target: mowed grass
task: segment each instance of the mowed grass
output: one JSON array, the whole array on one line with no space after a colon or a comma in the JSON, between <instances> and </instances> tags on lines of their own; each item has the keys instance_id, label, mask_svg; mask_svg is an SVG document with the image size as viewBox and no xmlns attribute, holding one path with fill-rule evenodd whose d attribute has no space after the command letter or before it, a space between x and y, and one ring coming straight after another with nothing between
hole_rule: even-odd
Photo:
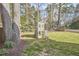
<instances>
[{"instance_id":1,"label":"mowed grass","mask_svg":"<svg viewBox=\"0 0 79 59\"><path fill-rule=\"evenodd\" d=\"M79 33L67 32L49 32L48 36L49 38L50 39L61 42L66 42L79 44Z\"/></svg>"},{"instance_id":2,"label":"mowed grass","mask_svg":"<svg viewBox=\"0 0 79 59\"><path fill-rule=\"evenodd\" d=\"M45 55L50 56L79 56L79 34L78 33L66 32L49 32L48 35L48 40L42 39L30 39L30 40L26 38L26 41L25 39L26 43L26 46L24 50L23 51L22 55L35 56L33 55L38 56L47 56ZM29 35L27 33L26 37Z\"/></svg>"}]
</instances>

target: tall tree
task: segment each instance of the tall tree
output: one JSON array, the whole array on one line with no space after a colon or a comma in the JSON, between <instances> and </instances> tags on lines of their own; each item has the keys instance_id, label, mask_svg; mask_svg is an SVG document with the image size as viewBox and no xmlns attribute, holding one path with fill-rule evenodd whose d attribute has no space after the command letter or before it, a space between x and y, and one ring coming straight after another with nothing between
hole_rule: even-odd
<instances>
[{"instance_id":1,"label":"tall tree","mask_svg":"<svg viewBox=\"0 0 79 59\"><path fill-rule=\"evenodd\" d=\"M58 18L57 27L59 30L60 21L61 9L61 3L59 3L58 10Z\"/></svg>"},{"instance_id":2,"label":"tall tree","mask_svg":"<svg viewBox=\"0 0 79 59\"><path fill-rule=\"evenodd\" d=\"M35 37L37 38L38 33L37 26L40 19L39 10L39 4L40 3L36 4L36 10L37 16L36 14L37 18L36 16L37 20L36 22L35 20Z\"/></svg>"},{"instance_id":3,"label":"tall tree","mask_svg":"<svg viewBox=\"0 0 79 59\"><path fill-rule=\"evenodd\" d=\"M12 21L12 30L13 32L12 36L14 41L18 44L18 43L20 39L20 4L18 3L14 3L13 5L14 7L14 11L13 9L14 13L14 17Z\"/></svg>"},{"instance_id":4,"label":"tall tree","mask_svg":"<svg viewBox=\"0 0 79 59\"><path fill-rule=\"evenodd\" d=\"M53 5L55 4L48 4L46 9L47 13L47 22L48 26L46 26L50 29L52 29L53 25L53 10L54 6Z\"/></svg>"},{"instance_id":5,"label":"tall tree","mask_svg":"<svg viewBox=\"0 0 79 59\"><path fill-rule=\"evenodd\" d=\"M5 37L6 40L11 40L12 38L12 26L10 13L10 5L6 3L2 4L0 4L1 6L1 17L3 25L3 26Z\"/></svg>"}]
</instances>

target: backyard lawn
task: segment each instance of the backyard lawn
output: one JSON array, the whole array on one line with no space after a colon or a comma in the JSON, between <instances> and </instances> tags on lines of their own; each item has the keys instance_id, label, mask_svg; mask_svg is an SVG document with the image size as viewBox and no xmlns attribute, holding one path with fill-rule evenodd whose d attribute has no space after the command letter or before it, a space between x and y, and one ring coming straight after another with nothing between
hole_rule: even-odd
<instances>
[{"instance_id":1,"label":"backyard lawn","mask_svg":"<svg viewBox=\"0 0 79 59\"><path fill-rule=\"evenodd\" d=\"M14 52L15 47L13 50L12 52L11 50L11 54L8 54L8 50L6 48L0 49L0 55L18 55L17 52L19 52L20 55L27 56L79 56L79 33L65 32L49 32L48 35L48 39L47 40L45 39L36 39L34 38L34 34L31 32L25 32L27 33L22 33L21 35L22 37L21 38L24 43L20 44L19 47L23 48L22 51L17 51ZM22 50L20 48L16 47L16 49ZM21 46L24 45L23 47Z\"/></svg>"},{"instance_id":2,"label":"backyard lawn","mask_svg":"<svg viewBox=\"0 0 79 59\"><path fill-rule=\"evenodd\" d=\"M54 40L60 42L65 42L72 43L79 44L79 33L66 32L50 32L49 35L49 39Z\"/></svg>"},{"instance_id":3,"label":"backyard lawn","mask_svg":"<svg viewBox=\"0 0 79 59\"><path fill-rule=\"evenodd\" d=\"M79 33L65 32L49 32L48 36L48 40L42 39L25 39L26 45L25 49L23 50L22 55L30 55L28 56L36 55L40 55L40 56L44 55L47 56L45 55L56 56L54 55L58 56L61 55L61 56L65 56L66 55L67 56L72 55L70 56L75 55L73 56L78 55L79 55ZM25 37L30 36L28 37L33 37L33 33L31 34L28 33L24 34Z\"/></svg>"}]
</instances>

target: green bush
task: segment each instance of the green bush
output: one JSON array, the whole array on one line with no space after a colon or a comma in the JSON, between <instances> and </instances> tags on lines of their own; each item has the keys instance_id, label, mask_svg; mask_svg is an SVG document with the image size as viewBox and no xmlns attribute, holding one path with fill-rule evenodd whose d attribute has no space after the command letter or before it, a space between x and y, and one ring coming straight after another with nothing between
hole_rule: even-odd
<instances>
[{"instance_id":1,"label":"green bush","mask_svg":"<svg viewBox=\"0 0 79 59\"><path fill-rule=\"evenodd\" d=\"M4 48L13 48L14 47L14 43L11 41L6 41L4 44Z\"/></svg>"},{"instance_id":2,"label":"green bush","mask_svg":"<svg viewBox=\"0 0 79 59\"><path fill-rule=\"evenodd\" d=\"M28 24L26 21L26 17L25 16L21 16L21 24L20 28L22 32L30 32L34 31L34 24L32 24L29 20Z\"/></svg>"},{"instance_id":3,"label":"green bush","mask_svg":"<svg viewBox=\"0 0 79 59\"><path fill-rule=\"evenodd\" d=\"M70 26L69 24L69 28L72 29L79 29L79 22L73 22Z\"/></svg>"}]
</instances>

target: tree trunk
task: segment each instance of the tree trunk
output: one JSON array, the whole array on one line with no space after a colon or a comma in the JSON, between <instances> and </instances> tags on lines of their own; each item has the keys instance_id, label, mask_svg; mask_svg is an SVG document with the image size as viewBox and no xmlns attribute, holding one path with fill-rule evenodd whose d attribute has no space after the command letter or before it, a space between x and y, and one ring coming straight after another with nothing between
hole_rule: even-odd
<instances>
[{"instance_id":1,"label":"tree trunk","mask_svg":"<svg viewBox=\"0 0 79 59\"><path fill-rule=\"evenodd\" d=\"M51 9L50 7L51 11L51 22L50 20L51 24L50 27L52 28L50 30L54 29L53 28L53 14L54 6L53 5L55 4L51 3Z\"/></svg>"},{"instance_id":2,"label":"tree trunk","mask_svg":"<svg viewBox=\"0 0 79 59\"><path fill-rule=\"evenodd\" d=\"M2 7L1 12L2 12L1 15L3 26L4 33L5 35L5 39L7 40L11 40L12 38L12 26L10 14L10 8L9 4L5 3L4 3L2 4L1 5L1 9Z\"/></svg>"},{"instance_id":3,"label":"tree trunk","mask_svg":"<svg viewBox=\"0 0 79 59\"><path fill-rule=\"evenodd\" d=\"M37 16L38 18L36 22L35 23L35 37L38 38L37 35L38 37L38 31L37 26L40 19L39 7L39 2L37 5Z\"/></svg>"},{"instance_id":4,"label":"tree trunk","mask_svg":"<svg viewBox=\"0 0 79 59\"><path fill-rule=\"evenodd\" d=\"M29 8L28 3L25 4L25 11L26 13L25 13L25 17L26 17L26 24L27 24L27 26L29 25L29 10L28 9ZM27 31L29 30L27 29ZM27 27L27 28L29 28Z\"/></svg>"},{"instance_id":5,"label":"tree trunk","mask_svg":"<svg viewBox=\"0 0 79 59\"><path fill-rule=\"evenodd\" d=\"M12 21L12 28L13 32L12 35L14 41L16 41L14 42L18 44L20 39L20 4L16 3L13 4L14 8L14 11L13 9L14 15L13 14L14 17Z\"/></svg>"},{"instance_id":6,"label":"tree trunk","mask_svg":"<svg viewBox=\"0 0 79 59\"><path fill-rule=\"evenodd\" d=\"M58 20L57 25L57 29L59 29L60 24L60 20L61 8L61 3L59 3L58 12Z\"/></svg>"}]
</instances>

